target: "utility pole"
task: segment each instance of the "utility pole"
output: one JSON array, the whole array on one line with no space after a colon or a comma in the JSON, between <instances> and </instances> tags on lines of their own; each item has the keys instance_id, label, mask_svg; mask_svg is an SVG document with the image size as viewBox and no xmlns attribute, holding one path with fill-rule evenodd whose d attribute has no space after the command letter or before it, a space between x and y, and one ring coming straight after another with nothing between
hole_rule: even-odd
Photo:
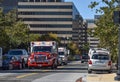
<instances>
[{"instance_id":1,"label":"utility pole","mask_svg":"<svg viewBox=\"0 0 120 82\"><path fill-rule=\"evenodd\" d=\"M117 75L114 79L118 81L120 81L120 10L119 8L119 11L114 11L114 23L118 24L119 25L118 30L118 66ZM116 0L118 3L118 7L120 8L120 0Z\"/></svg>"}]
</instances>

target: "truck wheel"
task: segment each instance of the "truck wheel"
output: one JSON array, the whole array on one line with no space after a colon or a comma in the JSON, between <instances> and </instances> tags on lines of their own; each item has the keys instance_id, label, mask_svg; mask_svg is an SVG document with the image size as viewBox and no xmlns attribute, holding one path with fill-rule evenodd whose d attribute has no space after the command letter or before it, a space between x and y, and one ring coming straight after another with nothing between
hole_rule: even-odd
<instances>
[{"instance_id":1,"label":"truck wheel","mask_svg":"<svg viewBox=\"0 0 120 82\"><path fill-rule=\"evenodd\" d=\"M113 70L108 70L108 73L111 73L112 71Z\"/></svg>"},{"instance_id":2,"label":"truck wheel","mask_svg":"<svg viewBox=\"0 0 120 82\"><path fill-rule=\"evenodd\" d=\"M57 63L54 62L52 66L51 67L52 69L56 69L57 67Z\"/></svg>"},{"instance_id":3,"label":"truck wheel","mask_svg":"<svg viewBox=\"0 0 120 82\"><path fill-rule=\"evenodd\" d=\"M32 67L30 66L28 66L28 69L32 69Z\"/></svg>"},{"instance_id":4,"label":"truck wheel","mask_svg":"<svg viewBox=\"0 0 120 82\"><path fill-rule=\"evenodd\" d=\"M92 73L92 70L88 70L88 73Z\"/></svg>"}]
</instances>

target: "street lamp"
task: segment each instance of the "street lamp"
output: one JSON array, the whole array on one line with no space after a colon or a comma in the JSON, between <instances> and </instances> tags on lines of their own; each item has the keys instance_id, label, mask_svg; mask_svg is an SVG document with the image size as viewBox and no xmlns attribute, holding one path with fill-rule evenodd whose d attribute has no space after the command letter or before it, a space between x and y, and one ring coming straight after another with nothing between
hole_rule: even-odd
<instances>
[{"instance_id":1,"label":"street lamp","mask_svg":"<svg viewBox=\"0 0 120 82\"><path fill-rule=\"evenodd\" d=\"M118 30L118 67L117 76L113 79L120 81L120 11L115 11L114 14L114 22L118 24L119 25ZM116 0L118 4L119 8L120 6L120 0ZM116 16L115 17L115 15L116 15Z\"/></svg>"}]
</instances>

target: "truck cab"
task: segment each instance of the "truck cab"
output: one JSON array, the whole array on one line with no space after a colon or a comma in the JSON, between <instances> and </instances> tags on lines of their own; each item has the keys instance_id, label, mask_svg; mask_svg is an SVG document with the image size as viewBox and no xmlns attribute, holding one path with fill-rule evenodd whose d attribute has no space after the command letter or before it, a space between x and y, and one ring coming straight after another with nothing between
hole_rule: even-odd
<instances>
[{"instance_id":1,"label":"truck cab","mask_svg":"<svg viewBox=\"0 0 120 82\"><path fill-rule=\"evenodd\" d=\"M58 48L58 52L59 58L63 59L62 60L62 65L67 65L68 61L68 52L66 48L64 47L60 47Z\"/></svg>"}]
</instances>

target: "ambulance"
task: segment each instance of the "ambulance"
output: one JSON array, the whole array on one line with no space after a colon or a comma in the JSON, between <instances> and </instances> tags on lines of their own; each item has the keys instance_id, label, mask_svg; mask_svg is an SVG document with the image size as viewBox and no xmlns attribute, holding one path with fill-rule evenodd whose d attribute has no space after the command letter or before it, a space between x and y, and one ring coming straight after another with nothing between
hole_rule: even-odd
<instances>
[{"instance_id":1,"label":"ambulance","mask_svg":"<svg viewBox=\"0 0 120 82\"><path fill-rule=\"evenodd\" d=\"M28 68L37 67L51 67L53 69L57 68L58 64L58 54L57 45L58 45L56 41L32 41L30 44L31 51L30 55L28 59Z\"/></svg>"}]
</instances>

